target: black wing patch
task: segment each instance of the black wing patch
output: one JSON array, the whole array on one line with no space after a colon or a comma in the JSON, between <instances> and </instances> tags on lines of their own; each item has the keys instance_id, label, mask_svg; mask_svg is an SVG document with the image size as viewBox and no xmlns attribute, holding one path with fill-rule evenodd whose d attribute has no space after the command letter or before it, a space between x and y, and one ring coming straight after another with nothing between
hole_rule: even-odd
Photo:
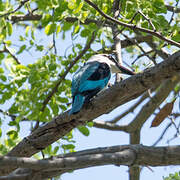
<instances>
[{"instance_id":1,"label":"black wing patch","mask_svg":"<svg viewBox=\"0 0 180 180\"><path fill-rule=\"evenodd\" d=\"M94 81L98 80L103 79L109 76L111 72L110 73L110 69L109 66L105 63L99 63L99 66L96 70L88 79L89 80Z\"/></svg>"}]
</instances>

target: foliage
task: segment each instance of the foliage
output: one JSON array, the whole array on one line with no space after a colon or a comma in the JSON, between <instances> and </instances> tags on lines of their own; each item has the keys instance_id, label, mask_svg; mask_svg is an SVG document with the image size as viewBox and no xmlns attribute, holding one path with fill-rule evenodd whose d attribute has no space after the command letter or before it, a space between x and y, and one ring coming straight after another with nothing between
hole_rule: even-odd
<instances>
[{"instance_id":1,"label":"foliage","mask_svg":"<svg viewBox=\"0 0 180 180\"><path fill-rule=\"evenodd\" d=\"M180 171L179 173L177 172L173 174L168 175L170 176L164 178L164 180L180 180Z\"/></svg>"}]
</instances>

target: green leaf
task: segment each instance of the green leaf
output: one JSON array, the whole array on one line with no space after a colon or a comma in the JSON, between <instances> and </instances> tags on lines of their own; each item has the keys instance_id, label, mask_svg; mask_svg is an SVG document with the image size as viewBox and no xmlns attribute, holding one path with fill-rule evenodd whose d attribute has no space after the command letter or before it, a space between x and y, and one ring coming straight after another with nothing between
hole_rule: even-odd
<instances>
[{"instance_id":1,"label":"green leaf","mask_svg":"<svg viewBox=\"0 0 180 180\"><path fill-rule=\"evenodd\" d=\"M68 3L68 8L72 10L76 8L76 4L74 0L69 0Z\"/></svg>"},{"instance_id":2,"label":"green leaf","mask_svg":"<svg viewBox=\"0 0 180 180\"><path fill-rule=\"evenodd\" d=\"M36 49L39 51L43 51L44 50L44 46L42 45L36 45Z\"/></svg>"},{"instance_id":3,"label":"green leaf","mask_svg":"<svg viewBox=\"0 0 180 180\"><path fill-rule=\"evenodd\" d=\"M93 122L88 122L87 125L89 127L93 127L94 122L93 124Z\"/></svg>"},{"instance_id":4,"label":"green leaf","mask_svg":"<svg viewBox=\"0 0 180 180\"><path fill-rule=\"evenodd\" d=\"M4 73L3 67L2 69L0 66L0 73Z\"/></svg>"},{"instance_id":5,"label":"green leaf","mask_svg":"<svg viewBox=\"0 0 180 180\"><path fill-rule=\"evenodd\" d=\"M80 25L78 25L80 24L76 25L73 32L74 34L78 33L80 29Z\"/></svg>"},{"instance_id":6,"label":"green leaf","mask_svg":"<svg viewBox=\"0 0 180 180\"><path fill-rule=\"evenodd\" d=\"M70 87L72 83L71 80L67 79L64 81L66 85Z\"/></svg>"},{"instance_id":7,"label":"green leaf","mask_svg":"<svg viewBox=\"0 0 180 180\"><path fill-rule=\"evenodd\" d=\"M173 37L172 36L172 40L177 41L175 42L180 42L180 33L177 31Z\"/></svg>"},{"instance_id":8,"label":"green leaf","mask_svg":"<svg viewBox=\"0 0 180 180\"><path fill-rule=\"evenodd\" d=\"M50 71L54 71L57 67L58 66L54 63L52 63L48 65L48 67Z\"/></svg>"},{"instance_id":9,"label":"green leaf","mask_svg":"<svg viewBox=\"0 0 180 180\"><path fill-rule=\"evenodd\" d=\"M86 19L87 18L89 13L87 12L89 11L83 11L80 15L80 21L84 23Z\"/></svg>"},{"instance_id":10,"label":"green leaf","mask_svg":"<svg viewBox=\"0 0 180 180\"><path fill-rule=\"evenodd\" d=\"M56 35L61 31L61 26L59 25L57 26Z\"/></svg>"},{"instance_id":11,"label":"green leaf","mask_svg":"<svg viewBox=\"0 0 180 180\"><path fill-rule=\"evenodd\" d=\"M3 42L8 46L9 46L13 43L12 42L11 40L7 40Z\"/></svg>"},{"instance_id":12,"label":"green leaf","mask_svg":"<svg viewBox=\"0 0 180 180\"><path fill-rule=\"evenodd\" d=\"M8 35L11 36L13 31L13 28L12 23L8 22L7 23L7 27Z\"/></svg>"},{"instance_id":13,"label":"green leaf","mask_svg":"<svg viewBox=\"0 0 180 180\"><path fill-rule=\"evenodd\" d=\"M50 24L49 24L45 27L45 31L46 35L50 35L56 31L56 24L52 23Z\"/></svg>"},{"instance_id":14,"label":"green leaf","mask_svg":"<svg viewBox=\"0 0 180 180\"><path fill-rule=\"evenodd\" d=\"M58 100L63 103L68 103L68 101L69 103L68 98L64 97L59 97Z\"/></svg>"},{"instance_id":15,"label":"green leaf","mask_svg":"<svg viewBox=\"0 0 180 180\"><path fill-rule=\"evenodd\" d=\"M67 150L71 149L74 149L76 147L72 144L65 144L67 145L62 145L62 148L66 150L69 149Z\"/></svg>"},{"instance_id":16,"label":"green leaf","mask_svg":"<svg viewBox=\"0 0 180 180\"><path fill-rule=\"evenodd\" d=\"M17 122L15 121L11 121L7 124L10 126L16 126L17 124Z\"/></svg>"},{"instance_id":17,"label":"green leaf","mask_svg":"<svg viewBox=\"0 0 180 180\"><path fill-rule=\"evenodd\" d=\"M5 55L2 53L0 53L0 61L4 59Z\"/></svg>"},{"instance_id":18,"label":"green leaf","mask_svg":"<svg viewBox=\"0 0 180 180\"><path fill-rule=\"evenodd\" d=\"M78 126L77 128L83 135L88 136L89 136L90 133L88 128L84 126Z\"/></svg>"},{"instance_id":19,"label":"green leaf","mask_svg":"<svg viewBox=\"0 0 180 180\"><path fill-rule=\"evenodd\" d=\"M49 14L45 14L42 19L42 25L43 27L47 26L47 25L51 20L52 22L52 16Z\"/></svg>"},{"instance_id":20,"label":"green leaf","mask_svg":"<svg viewBox=\"0 0 180 180\"><path fill-rule=\"evenodd\" d=\"M19 50L16 54L20 54L21 53L26 49L26 45L22 45Z\"/></svg>"},{"instance_id":21,"label":"green leaf","mask_svg":"<svg viewBox=\"0 0 180 180\"><path fill-rule=\"evenodd\" d=\"M7 136L8 135L10 139L14 140L18 138L18 134L17 131L13 130L11 130L7 132Z\"/></svg>"},{"instance_id":22,"label":"green leaf","mask_svg":"<svg viewBox=\"0 0 180 180\"><path fill-rule=\"evenodd\" d=\"M5 82L7 80L6 76L2 75L0 75L0 79Z\"/></svg>"},{"instance_id":23,"label":"green leaf","mask_svg":"<svg viewBox=\"0 0 180 180\"><path fill-rule=\"evenodd\" d=\"M28 36L28 33L30 29L30 26L27 26L25 30L25 35Z\"/></svg>"},{"instance_id":24,"label":"green leaf","mask_svg":"<svg viewBox=\"0 0 180 180\"><path fill-rule=\"evenodd\" d=\"M56 146L53 151L54 155L55 154L58 152L59 148L59 146Z\"/></svg>"},{"instance_id":25,"label":"green leaf","mask_svg":"<svg viewBox=\"0 0 180 180\"><path fill-rule=\"evenodd\" d=\"M12 95L13 92L11 91L9 92L5 92L2 97L4 100L8 100L12 97L13 93Z\"/></svg>"},{"instance_id":26,"label":"green leaf","mask_svg":"<svg viewBox=\"0 0 180 180\"><path fill-rule=\"evenodd\" d=\"M79 12L79 10L80 12L83 6L83 2L82 2L80 3L79 3L78 7L75 8L73 12L75 14Z\"/></svg>"},{"instance_id":27,"label":"green leaf","mask_svg":"<svg viewBox=\"0 0 180 180\"><path fill-rule=\"evenodd\" d=\"M4 155L7 154L8 150L6 146L2 144L0 144L0 155Z\"/></svg>"},{"instance_id":28,"label":"green leaf","mask_svg":"<svg viewBox=\"0 0 180 180\"><path fill-rule=\"evenodd\" d=\"M180 171L178 172L173 173L175 174L169 174L169 176L168 177L164 177L163 180L180 180Z\"/></svg>"},{"instance_id":29,"label":"green leaf","mask_svg":"<svg viewBox=\"0 0 180 180\"><path fill-rule=\"evenodd\" d=\"M82 38L83 37L86 37L90 35L91 31L88 29L83 29L80 34Z\"/></svg>"}]
</instances>

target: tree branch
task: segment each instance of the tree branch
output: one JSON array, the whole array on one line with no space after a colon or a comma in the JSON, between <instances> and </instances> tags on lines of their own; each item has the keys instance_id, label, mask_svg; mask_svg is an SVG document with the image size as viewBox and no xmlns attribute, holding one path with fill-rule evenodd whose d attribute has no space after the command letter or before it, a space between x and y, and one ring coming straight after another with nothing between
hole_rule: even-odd
<instances>
[{"instance_id":1,"label":"tree branch","mask_svg":"<svg viewBox=\"0 0 180 180\"><path fill-rule=\"evenodd\" d=\"M122 50L121 45L121 41L119 33L118 27L116 23L115 23L111 26L113 37L114 42L115 54L116 58L120 65L122 65L122 57L121 48ZM120 11L119 12L120 6L120 0L114 0L112 9L114 18L117 19L118 19ZM122 77L120 73L118 73L117 72L116 77L115 83L117 83L121 81L122 79Z\"/></svg>"},{"instance_id":2,"label":"tree branch","mask_svg":"<svg viewBox=\"0 0 180 180\"><path fill-rule=\"evenodd\" d=\"M166 51L162 49L158 49L158 45L153 42L153 39L149 40L147 38L147 42L145 39L145 41L158 55L164 60L166 60L169 56L168 52L166 52Z\"/></svg>"},{"instance_id":3,"label":"tree branch","mask_svg":"<svg viewBox=\"0 0 180 180\"><path fill-rule=\"evenodd\" d=\"M156 109L157 108L158 108L161 103L166 99L169 94L173 89L179 81L180 79L178 75L175 79L170 79L164 82L160 87L160 88L156 94L143 106L141 110L134 119L128 126L128 130L132 131L132 132L136 130L137 129L141 129L141 128L145 122Z\"/></svg>"},{"instance_id":4,"label":"tree branch","mask_svg":"<svg viewBox=\"0 0 180 180\"><path fill-rule=\"evenodd\" d=\"M126 48L130 46L136 45L136 43L134 42L140 43L152 41L152 35L149 35L145 36L137 36L133 38L122 40L121 41L121 48ZM115 47L113 46L109 48L110 50L101 49L97 50L97 52L101 52L105 53L110 54L115 52Z\"/></svg>"},{"instance_id":5,"label":"tree branch","mask_svg":"<svg viewBox=\"0 0 180 180\"><path fill-rule=\"evenodd\" d=\"M136 30L150 34L157 37L162 40L167 42L172 45L179 47L180 47L180 43L174 41L165 37L160 33L155 31L140 27L137 26L133 24L130 24L122 22L106 14L95 5L95 4L88 0L83 0L86 2L95 9L104 17L108 20L109 20L119 25L130 28L131 29Z\"/></svg>"},{"instance_id":6,"label":"tree branch","mask_svg":"<svg viewBox=\"0 0 180 180\"><path fill-rule=\"evenodd\" d=\"M176 0L176 4L174 8L173 9L171 17L169 21L169 26L171 24L174 19L175 11L178 6L179 2L179 0Z\"/></svg>"},{"instance_id":7,"label":"tree branch","mask_svg":"<svg viewBox=\"0 0 180 180\"><path fill-rule=\"evenodd\" d=\"M128 114L134 111L137 106L139 105L148 97L149 93L147 92L145 92L139 100L140 101L138 101L123 113L119 115L112 120L108 121L108 122L113 124L116 123Z\"/></svg>"},{"instance_id":8,"label":"tree branch","mask_svg":"<svg viewBox=\"0 0 180 180\"><path fill-rule=\"evenodd\" d=\"M128 132L127 125L123 126L122 126L108 122L95 120L93 122L93 127L100 128L100 129L104 129L114 131L121 131Z\"/></svg>"},{"instance_id":9,"label":"tree branch","mask_svg":"<svg viewBox=\"0 0 180 180\"><path fill-rule=\"evenodd\" d=\"M110 26L112 25L112 22L105 20L107 21L96 20L88 18L84 20L86 21L81 22L80 19L79 19L76 17L65 17L64 16L63 21L70 22L68 23L73 23L79 21L80 21L80 24L89 25L87 24L93 23L99 26L99 25ZM38 21L42 19L42 15L36 14L35 14L29 13L31 14L21 15L12 15L10 19L13 23L16 23L22 21ZM61 21L62 21L62 20L58 20ZM41 28L43 27L38 27Z\"/></svg>"},{"instance_id":10,"label":"tree branch","mask_svg":"<svg viewBox=\"0 0 180 180\"><path fill-rule=\"evenodd\" d=\"M73 129L79 125L85 124L86 122L91 121L96 118L103 114L108 113L117 107L137 97L147 90L161 83L165 80L171 77L180 72L180 51L167 58L168 60L162 62L154 67L148 69L144 72L133 76L125 80L124 80L108 89L102 92L95 98L93 98L90 104L84 106L80 112L74 115L70 116L69 117L68 112L64 112L56 117L50 122L39 128L35 130L32 134L25 138L17 145L6 155L11 156L18 156L29 157L43 149L65 135ZM12 169L0 168L0 175L9 173ZM111 99L111 101L108 100Z\"/></svg>"},{"instance_id":11,"label":"tree branch","mask_svg":"<svg viewBox=\"0 0 180 180\"><path fill-rule=\"evenodd\" d=\"M180 8L171 6L169 5L165 5L168 11L171 11L176 13L180 13Z\"/></svg>"},{"instance_id":12,"label":"tree branch","mask_svg":"<svg viewBox=\"0 0 180 180\"><path fill-rule=\"evenodd\" d=\"M152 146L156 146L163 138L168 129L171 127L172 123L170 122L163 131L159 138L155 141L157 142L154 142Z\"/></svg>"},{"instance_id":13,"label":"tree branch","mask_svg":"<svg viewBox=\"0 0 180 180\"><path fill-rule=\"evenodd\" d=\"M48 172L59 171L59 174L79 169L92 167L112 164L116 165L137 166L159 166L176 165L180 165L180 146L156 147L151 147L140 145L125 145L121 146L114 146L102 148L98 148L81 151L73 153L70 153L49 158L41 160L37 160L33 158L0 156L0 167L7 168L11 167L12 169L19 168L27 168L31 170L31 171L35 170L43 179L43 174L46 173L46 179L48 176ZM26 172L27 174L27 169Z\"/></svg>"},{"instance_id":14,"label":"tree branch","mask_svg":"<svg viewBox=\"0 0 180 180\"><path fill-rule=\"evenodd\" d=\"M4 52L6 52L11 55L11 57L15 60L17 64L21 64L17 57L13 54L11 52L6 46L4 43Z\"/></svg>"},{"instance_id":15,"label":"tree branch","mask_svg":"<svg viewBox=\"0 0 180 180\"><path fill-rule=\"evenodd\" d=\"M156 59L154 59L150 56L149 55L146 51L145 53L145 51L138 43L138 41L137 43L135 39L133 39L129 38L126 34L122 33L123 36L127 38L125 39L129 39L130 41L134 41L133 43L143 52L143 55L148 57L150 61L151 60L154 64L155 66L157 64L155 60ZM136 60L135 59L135 61L136 61Z\"/></svg>"},{"instance_id":16,"label":"tree branch","mask_svg":"<svg viewBox=\"0 0 180 180\"><path fill-rule=\"evenodd\" d=\"M25 3L29 1L30 0L23 0L25 1L20 1L20 5L14 10L4 14L0 15L0 18L6 16L7 16L14 13L20 9Z\"/></svg>"}]
</instances>

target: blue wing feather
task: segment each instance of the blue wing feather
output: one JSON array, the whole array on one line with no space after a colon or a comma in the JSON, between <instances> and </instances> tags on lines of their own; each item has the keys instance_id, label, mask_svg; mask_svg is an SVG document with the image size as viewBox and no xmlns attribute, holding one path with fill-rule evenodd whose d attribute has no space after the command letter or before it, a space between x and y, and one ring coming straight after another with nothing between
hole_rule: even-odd
<instances>
[{"instance_id":1,"label":"blue wing feather","mask_svg":"<svg viewBox=\"0 0 180 180\"><path fill-rule=\"evenodd\" d=\"M72 92L72 96L73 96L78 92L83 92L79 90L81 89L79 89L81 84L82 84L95 72L99 65L99 63L97 62L95 62L91 64L87 64L84 66L78 71L77 71L73 77L72 82L72 86L71 90Z\"/></svg>"},{"instance_id":2,"label":"blue wing feather","mask_svg":"<svg viewBox=\"0 0 180 180\"><path fill-rule=\"evenodd\" d=\"M98 62L94 62L92 63L88 63L84 66L78 71L77 71L73 77L72 82L72 88L71 88L73 99L72 109L70 110L69 115L79 112L85 102L86 102L90 99L96 94L104 88L107 84L111 76L111 74L109 68L110 67L105 67L109 69L108 70L106 73L106 77L100 75L105 72L103 72L100 71L96 80L96 72L100 66L100 63Z\"/></svg>"}]
</instances>

